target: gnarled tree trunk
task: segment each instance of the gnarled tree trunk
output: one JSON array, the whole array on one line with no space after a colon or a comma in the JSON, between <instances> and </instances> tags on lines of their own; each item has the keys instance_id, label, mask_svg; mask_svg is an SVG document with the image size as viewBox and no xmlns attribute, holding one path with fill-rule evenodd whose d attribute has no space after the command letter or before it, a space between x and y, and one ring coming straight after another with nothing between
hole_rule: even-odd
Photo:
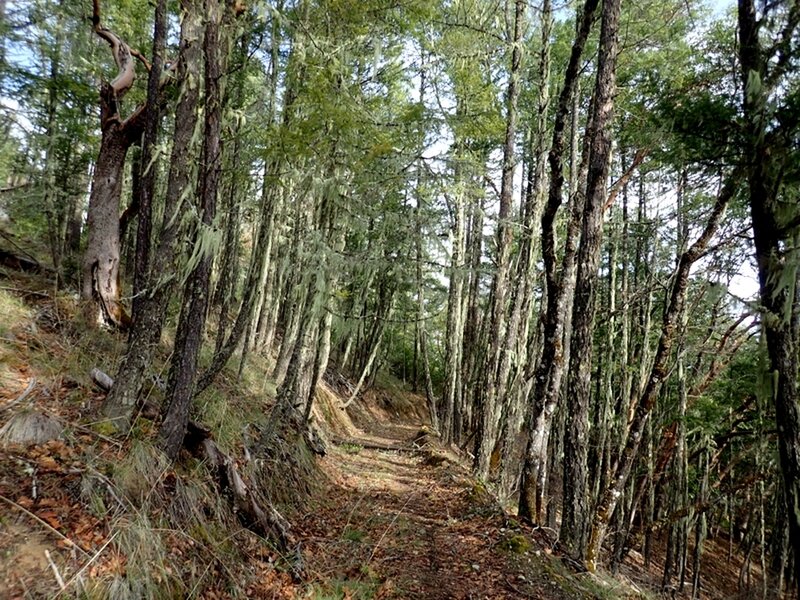
<instances>
[{"instance_id":1,"label":"gnarled tree trunk","mask_svg":"<svg viewBox=\"0 0 800 600\"><path fill-rule=\"evenodd\" d=\"M144 107L139 107L124 121L121 116L119 103L132 86L135 77L134 56L130 48L121 38L101 24L99 1L94 0L93 24L95 33L109 44L119 72L116 78L109 83L103 83L100 92L101 114L101 145L95 168L89 203L87 225L88 232L87 243L82 262L82 299L91 303L90 322L124 328L129 326L130 320L120 301L119 278L120 246L119 228L120 224L119 208L125 159L129 148L141 137L144 123Z\"/></svg>"}]
</instances>

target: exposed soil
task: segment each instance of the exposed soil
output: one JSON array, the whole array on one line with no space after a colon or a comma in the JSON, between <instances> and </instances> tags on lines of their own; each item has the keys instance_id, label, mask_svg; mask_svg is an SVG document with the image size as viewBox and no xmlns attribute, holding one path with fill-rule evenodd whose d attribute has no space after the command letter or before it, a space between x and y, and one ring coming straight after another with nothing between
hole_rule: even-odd
<instances>
[{"instance_id":1,"label":"exposed soil","mask_svg":"<svg viewBox=\"0 0 800 600\"><path fill-rule=\"evenodd\" d=\"M357 438L332 449L323 466L331 481L327 496L298 527L307 541L304 552L307 569L318 591L345 598L416 598L423 599L532 598L551 599L592 597L572 588L564 576L558 575L530 535L501 512L487 493L468 476L464 468L437 451L442 460L430 460L431 454L412 450L418 427L383 422ZM382 446L402 448L398 451L377 449Z\"/></svg>"}]
</instances>

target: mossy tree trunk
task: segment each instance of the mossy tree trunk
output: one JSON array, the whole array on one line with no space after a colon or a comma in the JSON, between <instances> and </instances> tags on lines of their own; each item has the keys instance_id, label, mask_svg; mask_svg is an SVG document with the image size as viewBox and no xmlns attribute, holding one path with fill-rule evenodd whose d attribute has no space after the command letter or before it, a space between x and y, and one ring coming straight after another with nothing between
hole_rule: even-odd
<instances>
[{"instance_id":1,"label":"mossy tree trunk","mask_svg":"<svg viewBox=\"0 0 800 600\"><path fill-rule=\"evenodd\" d=\"M196 0L182 0L183 13L180 51L177 68L181 92L175 112L175 122L162 224L152 263L159 267L150 269L148 279L143 291L134 302L134 319L127 350L103 409L106 416L114 420L118 428L125 428L134 408L147 371L160 340L170 298L175 286L178 252L178 234L180 230L182 209L186 200L185 190L191 187L194 168L192 164L197 151L193 139L198 119L197 107L200 91L200 83L196 76L202 65L202 16Z\"/></svg>"},{"instance_id":2,"label":"mossy tree trunk","mask_svg":"<svg viewBox=\"0 0 800 600\"><path fill-rule=\"evenodd\" d=\"M774 403L778 435L778 445L791 543L795 560L795 573L800 572L800 409L798 387L798 336L800 332L800 304L798 300L797 259L792 254L799 220L796 200L783 197L782 183L790 157L797 151L790 141L797 133L797 119L776 118L775 114L786 109L779 104L784 92L780 89L797 48L792 44L800 24L800 7L795 2L789 11L778 43L767 49L762 44L767 17L758 15L754 0L738 0L739 49L746 145L743 159L746 163L746 177L760 287L760 301L764 311L762 322L767 347L769 392ZM800 577L796 577L797 590L800 595Z\"/></svg>"}]
</instances>

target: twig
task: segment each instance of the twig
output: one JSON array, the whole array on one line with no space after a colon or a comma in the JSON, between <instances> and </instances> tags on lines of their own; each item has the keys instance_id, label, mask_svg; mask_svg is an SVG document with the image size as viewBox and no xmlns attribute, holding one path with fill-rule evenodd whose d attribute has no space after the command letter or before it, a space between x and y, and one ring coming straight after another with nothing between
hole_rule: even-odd
<instances>
[{"instance_id":1,"label":"twig","mask_svg":"<svg viewBox=\"0 0 800 600\"><path fill-rule=\"evenodd\" d=\"M63 592L65 588L65 584L61 575L48 550L45 549L44 552L46 558L53 572L59 586L62 592Z\"/></svg>"},{"instance_id":2,"label":"twig","mask_svg":"<svg viewBox=\"0 0 800 600\"><path fill-rule=\"evenodd\" d=\"M367 566L371 563L376 553L378 548L396 521L404 511L406 507L415 496L419 493L415 492L411 494L401 508L394 516L375 545L368 559L364 565Z\"/></svg>"},{"instance_id":3,"label":"twig","mask_svg":"<svg viewBox=\"0 0 800 600\"><path fill-rule=\"evenodd\" d=\"M103 552L108 545L114 540L118 533L119 532L115 532L103 545L65 584L62 584L60 592L54 596L54 600L60 596L75 580L79 578L82 574Z\"/></svg>"},{"instance_id":4,"label":"twig","mask_svg":"<svg viewBox=\"0 0 800 600\"><path fill-rule=\"evenodd\" d=\"M71 547L75 547L86 556L89 554L69 538L47 523L36 515L15 502L9 499L4 496L0 495L0 500L2 500L11 506L19 510L36 521L58 537L69 544Z\"/></svg>"},{"instance_id":5,"label":"twig","mask_svg":"<svg viewBox=\"0 0 800 600\"><path fill-rule=\"evenodd\" d=\"M0 407L0 411L7 410L20 403L24 401L30 394L34 388L37 382L36 378L32 377L28 384L26 388L19 397L9 403L5 405Z\"/></svg>"},{"instance_id":6,"label":"twig","mask_svg":"<svg viewBox=\"0 0 800 600\"><path fill-rule=\"evenodd\" d=\"M21 294L27 296L34 296L46 298L51 297L48 293L29 290L25 290L8 286L0 286L0 290L13 292Z\"/></svg>"}]
</instances>

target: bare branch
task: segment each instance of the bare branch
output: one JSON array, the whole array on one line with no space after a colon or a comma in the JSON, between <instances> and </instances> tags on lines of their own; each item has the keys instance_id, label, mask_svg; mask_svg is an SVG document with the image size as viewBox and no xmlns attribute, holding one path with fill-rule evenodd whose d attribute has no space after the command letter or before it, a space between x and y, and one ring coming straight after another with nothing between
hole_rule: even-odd
<instances>
[{"instance_id":1,"label":"bare branch","mask_svg":"<svg viewBox=\"0 0 800 600\"><path fill-rule=\"evenodd\" d=\"M119 69L118 76L109 84L115 99L121 99L132 87L135 76L135 71L133 57L134 56L129 47L121 38L101 24L99 0L93 0L93 13L92 22L95 33L110 45L115 63Z\"/></svg>"},{"instance_id":2,"label":"bare branch","mask_svg":"<svg viewBox=\"0 0 800 600\"><path fill-rule=\"evenodd\" d=\"M649 152L649 149L638 149L631 164L624 174L611 186L604 209L604 212L610 208L613 204L620 191L629 181L638 167L642 164Z\"/></svg>"}]
</instances>

